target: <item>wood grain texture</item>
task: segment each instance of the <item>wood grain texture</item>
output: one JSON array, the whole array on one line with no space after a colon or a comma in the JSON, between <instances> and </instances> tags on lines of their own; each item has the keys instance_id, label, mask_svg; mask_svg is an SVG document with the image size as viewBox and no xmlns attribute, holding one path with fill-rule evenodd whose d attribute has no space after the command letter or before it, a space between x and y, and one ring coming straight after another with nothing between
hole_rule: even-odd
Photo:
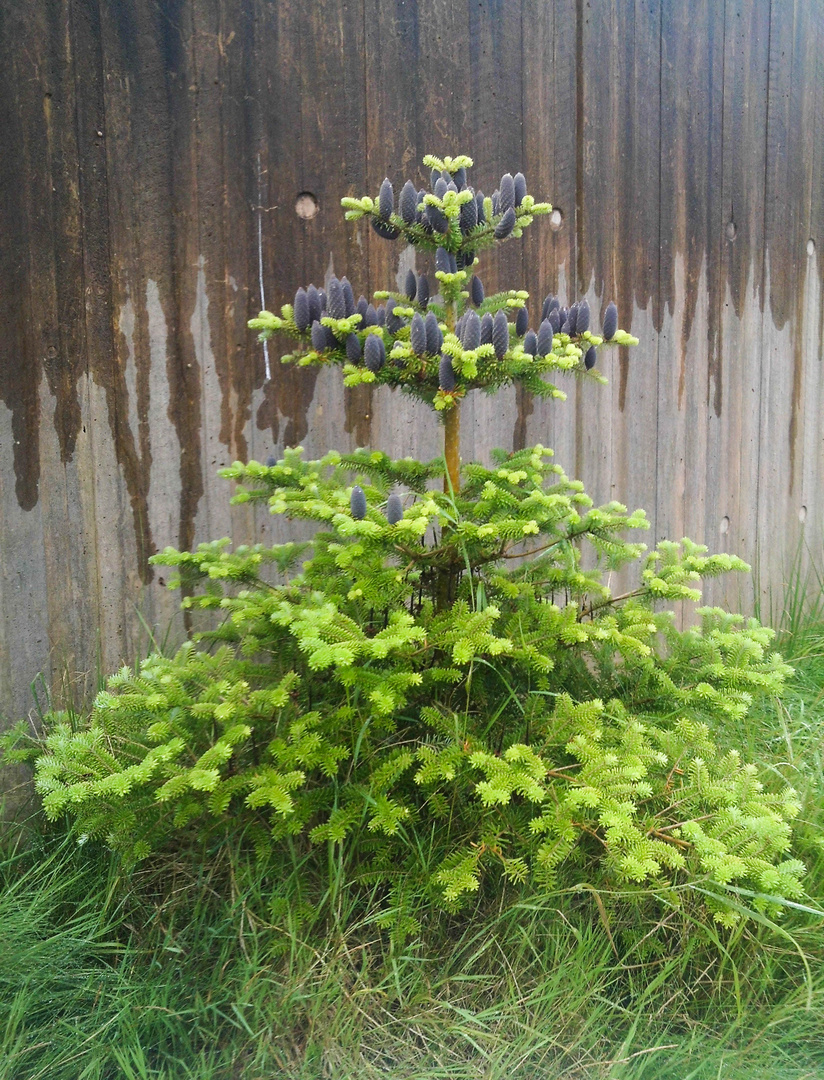
<instances>
[{"instance_id":1,"label":"wood grain texture","mask_svg":"<svg viewBox=\"0 0 824 1080\"><path fill-rule=\"evenodd\" d=\"M820 560L824 513L822 331L824 320L824 0L605 1L563 0L330 0L321 5L265 0L29 0L0 0L0 715L11 719L30 710L30 683L41 670L59 697L86 698L99 675L151 648L150 637L180 639L184 625L152 552L230 534L239 542L283 540L297 531L257 509L234 507L216 469L234 459L265 458L299 443L311 454L363 445L428 458L439 451L438 419L400 394L342 390L338 373L283 366L274 341L267 357L245 323L264 304L275 311L301 285L347 274L357 294L399 284L409 267L433 273L432 261L342 219L340 196L377 192L382 179L424 181L423 154L467 152L477 160L472 181L491 195L503 172L524 170L531 192L561 209L559 230L540 218L523 239L481 259L485 287L527 285L533 327L546 293L589 298L595 330L608 300L617 300L621 325L641 338L638 349L606 352L599 362L611 385L566 379L567 403L533 401L526 394L470 395L463 410L462 455L488 460L490 450L543 442L597 499L645 507L654 526L648 540L685 535L754 562L758 579L712 583L709 601L779 608L781 586L800 544L806 560ZM301 193L313 195L319 212L308 220L295 213Z\"/></svg>"}]
</instances>

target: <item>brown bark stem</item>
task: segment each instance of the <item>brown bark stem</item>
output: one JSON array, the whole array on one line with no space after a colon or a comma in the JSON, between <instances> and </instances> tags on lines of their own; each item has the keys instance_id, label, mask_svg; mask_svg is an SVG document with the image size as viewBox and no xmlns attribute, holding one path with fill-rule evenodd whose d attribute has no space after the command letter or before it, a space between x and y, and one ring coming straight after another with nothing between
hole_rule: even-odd
<instances>
[{"instance_id":1,"label":"brown bark stem","mask_svg":"<svg viewBox=\"0 0 824 1080\"><path fill-rule=\"evenodd\" d=\"M457 494L460 488L460 456L459 452L460 432L460 404L456 401L452 409L448 410L445 415L444 452L447 473L444 479L444 492Z\"/></svg>"}]
</instances>

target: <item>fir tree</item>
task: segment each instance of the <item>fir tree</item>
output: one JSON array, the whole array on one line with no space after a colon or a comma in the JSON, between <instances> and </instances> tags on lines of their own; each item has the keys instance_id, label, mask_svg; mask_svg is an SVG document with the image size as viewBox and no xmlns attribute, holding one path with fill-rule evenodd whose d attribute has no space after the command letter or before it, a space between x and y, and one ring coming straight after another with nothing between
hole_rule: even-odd
<instances>
[{"instance_id":1,"label":"fir tree","mask_svg":"<svg viewBox=\"0 0 824 1080\"><path fill-rule=\"evenodd\" d=\"M238 485L235 502L267 502L271 512L317 525L312 542L228 550L228 540L203 545L195 552L165 551L153 561L176 568L188 591L183 605L216 614L215 626L169 658L157 655L111 678L81 728L56 715L45 745L32 749L47 815L72 815L79 833L100 836L134 862L183 831L206 834L237 818L260 853L276 852L289 836L325 846L356 842L355 871L366 882L420 889L438 903L455 907L487 877L545 886L558 880L666 886L708 880L715 918L731 923L739 911L717 899L727 885L742 885L762 898L800 896L803 865L789 853L796 796L720 745L725 718L744 716L756 695L779 692L789 670L770 649L771 631L717 609L699 609L700 623L681 632L667 603L700 597L700 579L747 566L694 544L662 542L650 554L626 533L647 526L644 514L613 502L598 508L541 444L512 454L497 451L492 467L459 459L460 411L466 393L518 383L534 395L565 397L550 379L562 373L602 382L596 360L606 345L636 343L608 304L599 336L585 297L567 307L548 295L532 328L523 290L487 295L476 269L480 252L516 238L551 206L533 200L522 174L505 174L491 199L467 184L471 158L427 158L431 190L384 180L376 197L343 198L347 219L368 218L379 237L411 244L432 258L439 296L430 289L430 276L408 274L404 290L356 300L348 279L301 287L278 315L263 311L250 325L265 339L277 332L296 343L284 363L341 366L345 385L387 384L430 404L443 418L443 455L428 463L364 449L305 462L299 447L266 464L237 462L222 474ZM605 584L605 574L633 562L639 564L637 587L616 597ZM422 866L410 836L434 836L437 830L438 865Z\"/></svg>"}]
</instances>

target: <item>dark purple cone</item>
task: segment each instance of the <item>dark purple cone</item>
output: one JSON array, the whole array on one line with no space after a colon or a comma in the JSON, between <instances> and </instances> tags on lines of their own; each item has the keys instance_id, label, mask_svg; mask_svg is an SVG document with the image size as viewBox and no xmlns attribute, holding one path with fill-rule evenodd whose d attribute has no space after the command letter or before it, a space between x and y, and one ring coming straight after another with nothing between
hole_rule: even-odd
<instances>
[{"instance_id":1,"label":"dark purple cone","mask_svg":"<svg viewBox=\"0 0 824 1080\"><path fill-rule=\"evenodd\" d=\"M313 349L318 352L326 351L327 345L326 329L319 321L315 320L312 325L311 336L311 340Z\"/></svg>"},{"instance_id":2,"label":"dark purple cone","mask_svg":"<svg viewBox=\"0 0 824 1080\"><path fill-rule=\"evenodd\" d=\"M474 264L475 258L475 252L470 250L463 252L464 258L464 264L466 267L470 267Z\"/></svg>"},{"instance_id":3,"label":"dark purple cone","mask_svg":"<svg viewBox=\"0 0 824 1080\"><path fill-rule=\"evenodd\" d=\"M352 286L347 277L344 276L341 280L341 284L343 291L345 301L346 313L346 318L355 313L356 308Z\"/></svg>"},{"instance_id":4,"label":"dark purple cone","mask_svg":"<svg viewBox=\"0 0 824 1080\"><path fill-rule=\"evenodd\" d=\"M442 246L436 249L435 260L436 271L447 273L451 273L451 265L448 252Z\"/></svg>"},{"instance_id":5,"label":"dark purple cone","mask_svg":"<svg viewBox=\"0 0 824 1080\"><path fill-rule=\"evenodd\" d=\"M433 193L441 200L448 189L448 183L440 176L433 187Z\"/></svg>"},{"instance_id":6,"label":"dark purple cone","mask_svg":"<svg viewBox=\"0 0 824 1080\"><path fill-rule=\"evenodd\" d=\"M527 192L527 187L525 178L522 172L517 172L514 178L515 202L515 208L520 207Z\"/></svg>"},{"instance_id":7,"label":"dark purple cone","mask_svg":"<svg viewBox=\"0 0 824 1080\"><path fill-rule=\"evenodd\" d=\"M560 313L558 308L551 308L547 320L552 329L553 333L558 333L560 329Z\"/></svg>"},{"instance_id":8,"label":"dark purple cone","mask_svg":"<svg viewBox=\"0 0 824 1080\"><path fill-rule=\"evenodd\" d=\"M414 270L410 269L407 273L405 281L405 293L409 298L410 300L414 300L417 292L417 279Z\"/></svg>"},{"instance_id":9,"label":"dark purple cone","mask_svg":"<svg viewBox=\"0 0 824 1080\"><path fill-rule=\"evenodd\" d=\"M567 332L573 336L577 331L577 319L579 307L578 303L574 302L570 307L567 319L568 324L570 328Z\"/></svg>"},{"instance_id":10,"label":"dark purple cone","mask_svg":"<svg viewBox=\"0 0 824 1080\"><path fill-rule=\"evenodd\" d=\"M365 495L362 489L359 485L355 485L350 496L350 508L353 519L361 520L365 517L367 510L367 504Z\"/></svg>"},{"instance_id":11,"label":"dark purple cone","mask_svg":"<svg viewBox=\"0 0 824 1080\"><path fill-rule=\"evenodd\" d=\"M494 233L495 238L499 240L504 239L510 235L515 227L516 217L514 209L511 207L506 210L501 219L495 228Z\"/></svg>"},{"instance_id":12,"label":"dark purple cone","mask_svg":"<svg viewBox=\"0 0 824 1080\"><path fill-rule=\"evenodd\" d=\"M587 331L590 325L591 315L588 303L585 299L579 302L576 320L576 333L581 334Z\"/></svg>"},{"instance_id":13,"label":"dark purple cone","mask_svg":"<svg viewBox=\"0 0 824 1080\"><path fill-rule=\"evenodd\" d=\"M433 167L430 174L430 186L433 192L438 181L441 177L441 172Z\"/></svg>"},{"instance_id":14,"label":"dark purple cone","mask_svg":"<svg viewBox=\"0 0 824 1080\"><path fill-rule=\"evenodd\" d=\"M602 335L605 341L609 341L613 339L618 327L618 317L617 308L614 302L610 302L604 314L603 323Z\"/></svg>"},{"instance_id":15,"label":"dark purple cone","mask_svg":"<svg viewBox=\"0 0 824 1080\"><path fill-rule=\"evenodd\" d=\"M453 179L459 191L464 189L466 186L466 170L464 167L460 167L454 174Z\"/></svg>"},{"instance_id":16,"label":"dark purple cone","mask_svg":"<svg viewBox=\"0 0 824 1080\"><path fill-rule=\"evenodd\" d=\"M470 284L470 297L473 304L478 307L483 303L484 297L484 290L483 285L480 279L477 275L473 275Z\"/></svg>"},{"instance_id":17,"label":"dark purple cone","mask_svg":"<svg viewBox=\"0 0 824 1080\"><path fill-rule=\"evenodd\" d=\"M410 179L403 186L399 199L399 209L400 215L406 224L411 224L415 222L418 197L415 187Z\"/></svg>"},{"instance_id":18,"label":"dark purple cone","mask_svg":"<svg viewBox=\"0 0 824 1080\"><path fill-rule=\"evenodd\" d=\"M514 180L511 174L507 173L502 176L500 184L500 212L504 213L510 208L514 209L515 203L515 191Z\"/></svg>"},{"instance_id":19,"label":"dark purple cone","mask_svg":"<svg viewBox=\"0 0 824 1080\"><path fill-rule=\"evenodd\" d=\"M492 200L493 217L498 216L502 212L500 206L500 192L496 189L491 196Z\"/></svg>"},{"instance_id":20,"label":"dark purple cone","mask_svg":"<svg viewBox=\"0 0 824 1080\"><path fill-rule=\"evenodd\" d=\"M428 279L424 273L419 278L417 284L417 296L418 304L424 308L428 305L430 294Z\"/></svg>"},{"instance_id":21,"label":"dark purple cone","mask_svg":"<svg viewBox=\"0 0 824 1080\"><path fill-rule=\"evenodd\" d=\"M438 233L446 233L448 229L449 223L448 219L444 213L437 207L428 203L425 208L425 213L426 219L433 230Z\"/></svg>"},{"instance_id":22,"label":"dark purple cone","mask_svg":"<svg viewBox=\"0 0 824 1080\"><path fill-rule=\"evenodd\" d=\"M449 392L454 391L456 383L454 369L450 357L442 354L440 361L439 368L439 385L442 390Z\"/></svg>"},{"instance_id":23,"label":"dark purple cone","mask_svg":"<svg viewBox=\"0 0 824 1080\"><path fill-rule=\"evenodd\" d=\"M426 353L434 356L439 352L443 339L437 318L433 312L429 312L425 319L426 349Z\"/></svg>"},{"instance_id":24,"label":"dark purple cone","mask_svg":"<svg viewBox=\"0 0 824 1080\"><path fill-rule=\"evenodd\" d=\"M548 318L551 303L555 298L551 295L547 295L544 300L542 307L541 320Z\"/></svg>"},{"instance_id":25,"label":"dark purple cone","mask_svg":"<svg viewBox=\"0 0 824 1080\"><path fill-rule=\"evenodd\" d=\"M377 374L381 369L385 363L386 355L384 343L380 336L376 335L369 335L366 339L364 347L364 360L367 367L372 372Z\"/></svg>"},{"instance_id":26,"label":"dark purple cone","mask_svg":"<svg viewBox=\"0 0 824 1080\"><path fill-rule=\"evenodd\" d=\"M449 272L455 274L458 269L456 256L453 252L448 254L450 268Z\"/></svg>"},{"instance_id":27,"label":"dark purple cone","mask_svg":"<svg viewBox=\"0 0 824 1080\"><path fill-rule=\"evenodd\" d=\"M529 314L527 308L525 307L517 309L515 324L517 337L523 336L527 331L529 323Z\"/></svg>"},{"instance_id":28,"label":"dark purple cone","mask_svg":"<svg viewBox=\"0 0 824 1080\"><path fill-rule=\"evenodd\" d=\"M485 223L485 214L483 205L484 199L484 193L479 189L476 194L475 199L477 210L477 220L479 225Z\"/></svg>"},{"instance_id":29,"label":"dark purple cone","mask_svg":"<svg viewBox=\"0 0 824 1080\"><path fill-rule=\"evenodd\" d=\"M547 356L552 352L553 336L553 329L551 320L547 319L542 322L537 335L536 344L537 351L536 355L543 356Z\"/></svg>"},{"instance_id":30,"label":"dark purple cone","mask_svg":"<svg viewBox=\"0 0 824 1080\"><path fill-rule=\"evenodd\" d=\"M346 317L346 302L341 282L334 276L329 279L327 292L328 314L331 318L338 319L342 319Z\"/></svg>"},{"instance_id":31,"label":"dark purple cone","mask_svg":"<svg viewBox=\"0 0 824 1080\"><path fill-rule=\"evenodd\" d=\"M493 323L492 344L497 358L501 359L504 355L509 347L509 324L504 310L499 310L494 317Z\"/></svg>"},{"instance_id":32,"label":"dark purple cone","mask_svg":"<svg viewBox=\"0 0 824 1080\"><path fill-rule=\"evenodd\" d=\"M277 463L276 459L274 455L269 455L267 458L266 464L268 468L274 467Z\"/></svg>"},{"instance_id":33,"label":"dark purple cone","mask_svg":"<svg viewBox=\"0 0 824 1080\"><path fill-rule=\"evenodd\" d=\"M397 334L405 322L397 315L394 312L397 305L397 300L387 300L387 328L390 334Z\"/></svg>"},{"instance_id":34,"label":"dark purple cone","mask_svg":"<svg viewBox=\"0 0 824 1080\"><path fill-rule=\"evenodd\" d=\"M309 315L312 322L321 318L321 306L319 294L317 288L311 283L307 289L307 299L309 306Z\"/></svg>"},{"instance_id":35,"label":"dark purple cone","mask_svg":"<svg viewBox=\"0 0 824 1080\"><path fill-rule=\"evenodd\" d=\"M590 346L585 355L584 360L584 365L587 370L589 370L595 366L596 360L596 350L595 346Z\"/></svg>"},{"instance_id":36,"label":"dark purple cone","mask_svg":"<svg viewBox=\"0 0 824 1080\"><path fill-rule=\"evenodd\" d=\"M454 181L450 181L447 185L447 190L456 193L458 192L458 188Z\"/></svg>"},{"instance_id":37,"label":"dark purple cone","mask_svg":"<svg viewBox=\"0 0 824 1080\"><path fill-rule=\"evenodd\" d=\"M392 493L387 500L386 511L386 516L388 524L393 525L400 521L403 516L403 506L400 498L396 493Z\"/></svg>"},{"instance_id":38,"label":"dark purple cone","mask_svg":"<svg viewBox=\"0 0 824 1080\"><path fill-rule=\"evenodd\" d=\"M380 217L387 222L394 210L394 194L392 185L388 177L382 182L379 195L379 211Z\"/></svg>"},{"instance_id":39,"label":"dark purple cone","mask_svg":"<svg viewBox=\"0 0 824 1080\"><path fill-rule=\"evenodd\" d=\"M415 313L411 321L410 328L410 345L414 353L419 356L427 353L427 338L424 320L420 313Z\"/></svg>"},{"instance_id":40,"label":"dark purple cone","mask_svg":"<svg viewBox=\"0 0 824 1080\"><path fill-rule=\"evenodd\" d=\"M361 359L361 345L360 340L357 334L353 332L348 335L346 339L346 352L348 361L352 364L356 364Z\"/></svg>"},{"instance_id":41,"label":"dark purple cone","mask_svg":"<svg viewBox=\"0 0 824 1080\"><path fill-rule=\"evenodd\" d=\"M302 332L306 330L311 324L309 301L306 291L302 287L298 289L294 299L294 320L298 330Z\"/></svg>"},{"instance_id":42,"label":"dark purple cone","mask_svg":"<svg viewBox=\"0 0 824 1080\"><path fill-rule=\"evenodd\" d=\"M477 204L473 199L461 205L460 210L460 228L463 235L469 234L477 225Z\"/></svg>"},{"instance_id":43,"label":"dark purple cone","mask_svg":"<svg viewBox=\"0 0 824 1080\"><path fill-rule=\"evenodd\" d=\"M327 312L327 293L322 289L318 289L318 296L320 304L321 309L321 313L324 314Z\"/></svg>"},{"instance_id":44,"label":"dark purple cone","mask_svg":"<svg viewBox=\"0 0 824 1080\"><path fill-rule=\"evenodd\" d=\"M561 327L567 319L568 315L568 308L561 306L558 309L559 320Z\"/></svg>"},{"instance_id":45,"label":"dark purple cone","mask_svg":"<svg viewBox=\"0 0 824 1080\"><path fill-rule=\"evenodd\" d=\"M525 352L534 357L537 353L537 336L534 330L529 330L526 334L524 338L523 348Z\"/></svg>"},{"instance_id":46,"label":"dark purple cone","mask_svg":"<svg viewBox=\"0 0 824 1080\"><path fill-rule=\"evenodd\" d=\"M493 324L493 316L488 312L485 313L481 319L481 344L492 344Z\"/></svg>"},{"instance_id":47,"label":"dark purple cone","mask_svg":"<svg viewBox=\"0 0 824 1080\"><path fill-rule=\"evenodd\" d=\"M379 305L376 311L376 324L380 326L384 326L386 321L386 309L384 305Z\"/></svg>"},{"instance_id":48,"label":"dark purple cone","mask_svg":"<svg viewBox=\"0 0 824 1080\"><path fill-rule=\"evenodd\" d=\"M574 333L574 325L568 315L565 321L562 323L560 332L569 336L572 336Z\"/></svg>"},{"instance_id":49,"label":"dark purple cone","mask_svg":"<svg viewBox=\"0 0 824 1080\"><path fill-rule=\"evenodd\" d=\"M464 316L464 323L461 338L463 348L468 351L477 349L480 344L481 331L480 320L477 314L474 310L470 309Z\"/></svg>"},{"instance_id":50,"label":"dark purple cone","mask_svg":"<svg viewBox=\"0 0 824 1080\"><path fill-rule=\"evenodd\" d=\"M455 255L456 269L461 270L467 266L468 260L472 255L472 253L458 252Z\"/></svg>"},{"instance_id":51,"label":"dark purple cone","mask_svg":"<svg viewBox=\"0 0 824 1080\"><path fill-rule=\"evenodd\" d=\"M465 320L464 316L461 316L457 321L455 325L454 332L459 339L460 340L462 336L462 332Z\"/></svg>"},{"instance_id":52,"label":"dark purple cone","mask_svg":"<svg viewBox=\"0 0 824 1080\"><path fill-rule=\"evenodd\" d=\"M367 327L377 325L377 312L373 304L369 303L364 314L362 326Z\"/></svg>"},{"instance_id":53,"label":"dark purple cone","mask_svg":"<svg viewBox=\"0 0 824 1080\"><path fill-rule=\"evenodd\" d=\"M339 346L339 342L333 330L329 327L325 327L325 331L327 346L327 348L331 350L336 348Z\"/></svg>"},{"instance_id":54,"label":"dark purple cone","mask_svg":"<svg viewBox=\"0 0 824 1080\"><path fill-rule=\"evenodd\" d=\"M361 325L364 325L364 322L368 308L368 302L365 296L361 295L358 300L356 307L357 312L361 315L362 320Z\"/></svg>"},{"instance_id":55,"label":"dark purple cone","mask_svg":"<svg viewBox=\"0 0 824 1080\"><path fill-rule=\"evenodd\" d=\"M383 238L389 240L394 240L400 235L399 230L390 224L384 222L378 218L372 217L371 221L374 231Z\"/></svg>"}]
</instances>

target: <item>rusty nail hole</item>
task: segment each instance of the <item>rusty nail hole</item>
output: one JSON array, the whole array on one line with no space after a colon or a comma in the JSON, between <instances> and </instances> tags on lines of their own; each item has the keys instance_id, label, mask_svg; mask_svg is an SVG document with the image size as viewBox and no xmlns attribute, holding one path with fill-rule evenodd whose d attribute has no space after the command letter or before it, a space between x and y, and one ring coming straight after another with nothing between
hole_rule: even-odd
<instances>
[{"instance_id":1,"label":"rusty nail hole","mask_svg":"<svg viewBox=\"0 0 824 1080\"><path fill-rule=\"evenodd\" d=\"M815 241L811 238L807 241L806 250L808 256L813 256L815 253Z\"/></svg>"},{"instance_id":2,"label":"rusty nail hole","mask_svg":"<svg viewBox=\"0 0 824 1080\"><path fill-rule=\"evenodd\" d=\"M57 355L57 350L54 346L50 346L47 350L47 356L50 358L55 358Z\"/></svg>"},{"instance_id":3,"label":"rusty nail hole","mask_svg":"<svg viewBox=\"0 0 824 1080\"><path fill-rule=\"evenodd\" d=\"M729 532L730 521L729 517L725 515L721 520L720 525L720 533L723 535Z\"/></svg>"},{"instance_id":4,"label":"rusty nail hole","mask_svg":"<svg viewBox=\"0 0 824 1080\"><path fill-rule=\"evenodd\" d=\"M807 516L807 506L802 505L799 510L799 522L804 523Z\"/></svg>"},{"instance_id":5,"label":"rusty nail hole","mask_svg":"<svg viewBox=\"0 0 824 1080\"><path fill-rule=\"evenodd\" d=\"M736 227L734 221L730 220L727 224L725 230L727 239L731 241L735 240L736 234Z\"/></svg>"},{"instance_id":6,"label":"rusty nail hole","mask_svg":"<svg viewBox=\"0 0 824 1080\"><path fill-rule=\"evenodd\" d=\"M556 208L551 212L549 221L551 229L558 231L561 227L563 219L562 212Z\"/></svg>"},{"instance_id":7,"label":"rusty nail hole","mask_svg":"<svg viewBox=\"0 0 824 1080\"><path fill-rule=\"evenodd\" d=\"M305 220L309 220L313 218L317 215L319 208L317 199L311 192L301 192L296 199L295 210L298 216Z\"/></svg>"}]
</instances>

